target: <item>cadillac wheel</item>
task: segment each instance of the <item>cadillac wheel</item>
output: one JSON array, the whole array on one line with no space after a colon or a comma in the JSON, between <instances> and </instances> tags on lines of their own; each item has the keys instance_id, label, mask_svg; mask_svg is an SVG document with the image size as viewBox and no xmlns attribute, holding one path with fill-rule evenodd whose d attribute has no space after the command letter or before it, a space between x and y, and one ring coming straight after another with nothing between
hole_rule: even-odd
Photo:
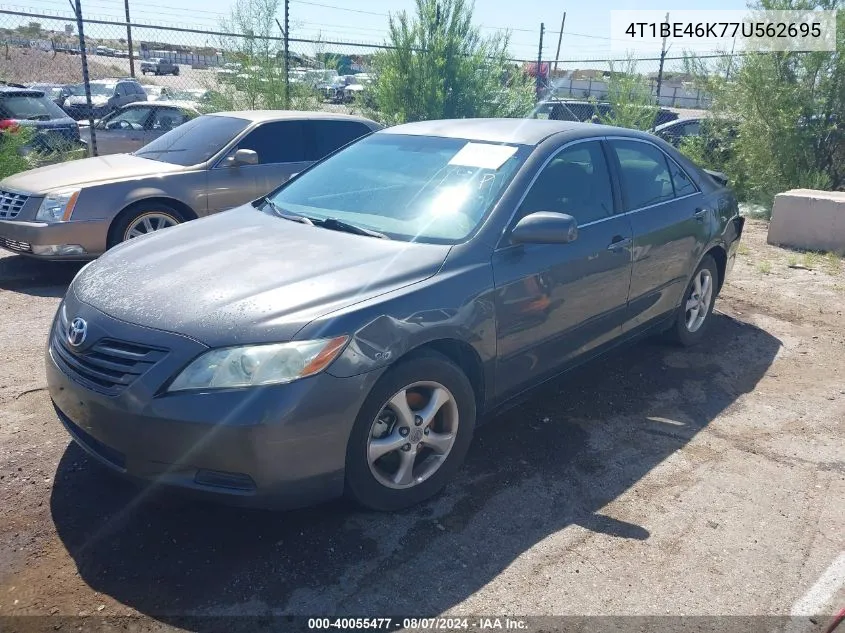
<instances>
[{"instance_id":1,"label":"cadillac wheel","mask_svg":"<svg viewBox=\"0 0 845 633\"><path fill-rule=\"evenodd\" d=\"M347 451L347 492L358 502L373 509L392 510L412 505L436 493L451 479L463 460L471 438L475 415L475 396L471 385L462 370L446 358L433 352L416 353L388 371L375 386L357 418Z\"/></svg>"},{"instance_id":2,"label":"cadillac wheel","mask_svg":"<svg viewBox=\"0 0 845 633\"><path fill-rule=\"evenodd\" d=\"M109 239L109 248L121 242L162 230L180 224L185 221L182 215L175 209L169 205L162 203L147 204L140 203L128 208L117 218L111 229Z\"/></svg>"}]
</instances>

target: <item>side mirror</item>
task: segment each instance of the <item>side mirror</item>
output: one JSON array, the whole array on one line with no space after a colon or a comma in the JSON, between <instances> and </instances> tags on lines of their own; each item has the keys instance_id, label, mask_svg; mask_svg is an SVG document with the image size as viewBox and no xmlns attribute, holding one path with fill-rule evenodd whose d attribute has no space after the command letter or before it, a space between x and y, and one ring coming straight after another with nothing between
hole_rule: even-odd
<instances>
[{"instance_id":1,"label":"side mirror","mask_svg":"<svg viewBox=\"0 0 845 633\"><path fill-rule=\"evenodd\" d=\"M254 150L244 149L238 149L234 154L226 158L225 162L227 167L235 167L243 165L258 165L258 154Z\"/></svg>"},{"instance_id":2,"label":"side mirror","mask_svg":"<svg viewBox=\"0 0 845 633\"><path fill-rule=\"evenodd\" d=\"M511 232L511 239L512 243L564 244L569 243L577 239L578 235L577 221L571 215L554 212L536 212L525 216L520 220Z\"/></svg>"}]
</instances>

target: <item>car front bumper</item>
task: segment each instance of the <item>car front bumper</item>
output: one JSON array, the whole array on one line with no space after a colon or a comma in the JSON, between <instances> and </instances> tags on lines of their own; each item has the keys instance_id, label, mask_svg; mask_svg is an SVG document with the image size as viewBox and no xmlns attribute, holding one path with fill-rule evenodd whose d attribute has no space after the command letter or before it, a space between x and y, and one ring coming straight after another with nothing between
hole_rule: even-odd
<instances>
[{"instance_id":1,"label":"car front bumper","mask_svg":"<svg viewBox=\"0 0 845 633\"><path fill-rule=\"evenodd\" d=\"M13 252L44 259L77 261L92 259L105 251L107 239L108 221L73 221L57 223L49 223L13 220L0 220L0 246ZM84 251L68 254L40 254L37 247L46 247L52 245L64 245L79 246Z\"/></svg>"},{"instance_id":2,"label":"car front bumper","mask_svg":"<svg viewBox=\"0 0 845 633\"><path fill-rule=\"evenodd\" d=\"M69 318L80 315L109 339L151 342L169 350L166 356L117 395L105 395L83 385L62 363L56 338L60 333L55 324L46 353L47 385L59 418L74 440L100 463L115 472L142 483L176 488L229 504L271 508L287 508L313 504L343 494L346 447L355 417L379 372L340 379L325 372L290 384L254 388L164 393L161 387L206 347L184 337L130 325L111 318L79 302Z\"/></svg>"}]
</instances>

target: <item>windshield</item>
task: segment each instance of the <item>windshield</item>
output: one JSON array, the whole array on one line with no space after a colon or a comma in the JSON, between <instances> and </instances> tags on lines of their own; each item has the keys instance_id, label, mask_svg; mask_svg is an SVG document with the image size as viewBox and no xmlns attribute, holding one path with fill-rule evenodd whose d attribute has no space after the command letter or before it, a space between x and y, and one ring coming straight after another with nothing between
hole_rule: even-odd
<instances>
[{"instance_id":1,"label":"windshield","mask_svg":"<svg viewBox=\"0 0 845 633\"><path fill-rule=\"evenodd\" d=\"M135 152L136 156L184 166L195 165L207 161L221 150L248 125L249 121L238 117L216 116L201 116L185 123L158 138Z\"/></svg>"},{"instance_id":2,"label":"windshield","mask_svg":"<svg viewBox=\"0 0 845 633\"><path fill-rule=\"evenodd\" d=\"M284 212L303 215L314 220L333 218L401 240L440 243L456 243L464 239L478 227L529 151L518 146L471 142L463 139L387 134L376 134L357 142L296 178L270 196L276 207ZM269 204L266 212L274 212Z\"/></svg>"},{"instance_id":3,"label":"windshield","mask_svg":"<svg viewBox=\"0 0 845 633\"><path fill-rule=\"evenodd\" d=\"M44 96L20 95L11 95L0 98L0 115L4 118L23 120L47 120L67 118L67 114L52 101Z\"/></svg>"},{"instance_id":4,"label":"windshield","mask_svg":"<svg viewBox=\"0 0 845 633\"><path fill-rule=\"evenodd\" d=\"M92 96L110 96L113 94L116 84L92 83L90 85L90 91ZM85 96L85 91L84 84L80 84L74 85L68 87L70 94L74 96Z\"/></svg>"}]
</instances>

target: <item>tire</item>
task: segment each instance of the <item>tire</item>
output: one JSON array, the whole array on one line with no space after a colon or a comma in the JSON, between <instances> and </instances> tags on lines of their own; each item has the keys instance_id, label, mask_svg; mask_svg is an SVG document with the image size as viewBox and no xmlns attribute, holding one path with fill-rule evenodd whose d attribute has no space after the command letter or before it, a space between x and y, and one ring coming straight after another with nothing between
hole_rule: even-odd
<instances>
[{"instance_id":1,"label":"tire","mask_svg":"<svg viewBox=\"0 0 845 633\"><path fill-rule=\"evenodd\" d=\"M692 277L684 293L683 298L676 315L675 322L669 332L671 340L683 346L690 346L698 344L706 337L712 317L711 317L720 286L718 269L715 260L709 255L705 255ZM696 300L700 299L698 311L693 319L693 311L686 308ZM699 292L699 287L703 290L709 277L709 294L705 297L703 292ZM700 315L703 308L703 317Z\"/></svg>"},{"instance_id":2,"label":"tire","mask_svg":"<svg viewBox=\"0 0 845 633\"><path fill-rule=\"evenodd\" d=\"M142 201L132 205L118 215L110 228L107 247L111 248L122 242L137 236L129 236L130 228L141 220L142 225L145 215L154 231L166 228L159 220L163 220L170 226L183 223L186 219L183 214L169 204L158 202L146 203ZM141 231L142 234L150 231Z\"/></svg>"},{"instance_id":3,"label":"tire","mask_svg":"<svg viewBox=\"0 0 845 633\"><path fill-rule=\"evenodd\" d=\"M463 462L472 438L476 416L475 393L468 379L461 369L444 356L431 351L421 351L402 360L384 374L375 385L359 411L348 442L346 460L346 496L366 508L381 511L393 511L415 505L437 494L454 476ZM395 446L397 441L412 449L395 448L385 452L370 464L370 440L381 440ZM404 426L401 414L388 403L401 400L409 405L407 410L414 417ZM442 404L431 417L424 413L433 400L424 401L426 396L430 398L435 391L443 395ZM401 466L405 459L410 461L410 474L406 482L399 482ZM439 449L435 451L433 447L434 437L438 437ZM394 464L396 468L394 473L389 472Z\"/></svg>"},{"instance_id":4,"label":"tire","mask_svg":"<svg viewBox=\"0 0 845 633\"><path fill-rule=\"evenodd\" d=\"M178 66L174 69L173 74L174 76L178 76L180 71Z\"/></svg>"}]
</instances>

